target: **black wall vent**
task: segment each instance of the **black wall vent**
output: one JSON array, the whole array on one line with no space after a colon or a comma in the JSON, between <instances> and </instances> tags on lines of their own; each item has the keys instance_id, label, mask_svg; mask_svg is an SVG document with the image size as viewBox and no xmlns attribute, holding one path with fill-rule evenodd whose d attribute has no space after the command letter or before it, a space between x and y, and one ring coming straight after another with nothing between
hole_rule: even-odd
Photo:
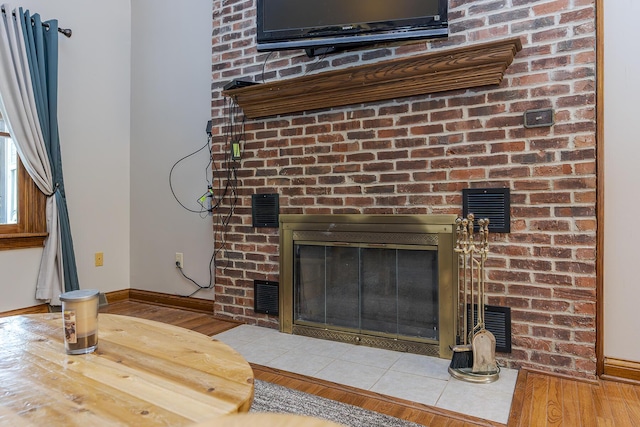
<instances>
[{"instance_id":1,"label":"black wall vent","mask_svg":"<svg viewBox=\"0 0 640 427\"><path fill-rule=\"evenodd\" d=\"M463 216L466 218L469 213L473 213L476 219L489 218L489 232L510 233L510 192L509 188L490 188L488 189L463 189Z\"/></svg>"},{"instance_id":2,"label":"black wall vent","mask_svg":"<svg viewBox=\"0 0 640 427\"><path fill-rule=\"evenodd\" d=\"M507 353L511 353L512 349L511 330L511 314L510 307L495 306L485 305L485 328L491 332L496 337L496 352ZM472 320L470 307L467 303L467 315L469 330L472 330L477 318L477 303L473 307L473 320Z\"/></svg>"},{"instance_id":3,"label":"black wall vent","mask_svg":"<svg viewBox=\"0 0 640 427\"><path fill-rule=\"evenodd\" d=\"M261 313L273 315L279 315L279 282L274 282L258 280L254 280L254 311L257 313Z\"/></svg>"},{"instance_id":4,"label":"black wall vent","mask_svg":"<svg viewBox=\"0 0 640 427\"><path fill-rule=\"evenodd\" d=\"M279 194L254 194L252 197L252 217L253 227L266 227L279 228Z\"/></svg>"}]
</instances>

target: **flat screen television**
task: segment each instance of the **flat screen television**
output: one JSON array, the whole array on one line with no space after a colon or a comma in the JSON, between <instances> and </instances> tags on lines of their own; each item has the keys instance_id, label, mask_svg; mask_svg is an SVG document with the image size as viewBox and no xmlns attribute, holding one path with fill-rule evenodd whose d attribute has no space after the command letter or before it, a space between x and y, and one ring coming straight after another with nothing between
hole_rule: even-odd
<instances>
[{"instance_id":1,"label":"flat screen television","mask_svg":"<svg viewBox=\"0 0 640 427\"><path fill-rule=\"evenodd\" d=\"M448 0L257 0L257 51L267 51L297 49L305 49L310 56L351 47L386 42L448 36Z\"/></svg>"}]
</instances>

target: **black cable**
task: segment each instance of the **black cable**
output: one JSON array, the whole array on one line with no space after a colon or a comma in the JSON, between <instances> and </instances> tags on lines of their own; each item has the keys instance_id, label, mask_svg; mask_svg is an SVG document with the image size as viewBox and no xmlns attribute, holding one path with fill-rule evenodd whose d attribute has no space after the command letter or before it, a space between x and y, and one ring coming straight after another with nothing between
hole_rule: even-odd
<instances>
[{"instance_id":1,"label":"black cable","mask_svg":"<svg viewBox=\"0 0 640 427\"><path fill-rule=\"evenodd\" d=\"M181 272L182 276L194 284L197 288L195 291L187 295L179 295L185 297L191 297L197 293L203 290L207 289L211 289L214 287L213 282L212 266L213 266L215 254L215 250L210 260L209 265L209 286L203 286L199 284L194 280L185 274L182 267L176 262L176 268Z\"/></svg>"},{"instance_id":2,"label":"black cable","mask_svg":"<svg viewBox=\"0 0 640 427\"><path fill-rule=\"evenodd\" d=\"M184 278L188 280L197 287L193 292L182 297L191 297L200 291L213 288L213 271L217 267L215 262L217 255L224 252L226 260L223 270L229 266L230 259L227 253L227 233L230 222L235 212L239 197L238 192L238 185L237 162L233 159L232 152L234 142L240 145L240 154L243 150L241 142L246 142L245 129L245 118L244 114L239 124L236 119L241 113L241 109L233 99L229 105L225 97L225 108L227 116L227 125L225 129L223 155L220 169L215 163L213 149L211 142L212 140L210 133L206 145L176 162L171 169L169 179L172 193L177 202L188 211L200 213L205 212L217 212L214 237L220 236L219 245L213 252L209 264L209 283L206 287L199 284L185 273L183 269L176 262L176 266ZM207 178L208 190L198 201L204 210L196 211L188 208L179 201L172 187L172 174L174 169L180 162L189 157L209 146L210 161L207 167L211 166L212 172L212 181ZM227 196L229 200L229 210L225 215L219 210ZM204 197L211 198L211 208L206 207L201 203ZM217 194L213 189L217 178Z\"/></svg>"},{"instance_id":3,"label":"black cable","mask_svg":"<svg viewBox=\"0 0 640 427\"><path fill-rule=\"evenodd\" d=\"M326 58L327 54L325 53L321 55L321 56L317 58L316 62L310 65L304 73L303 76L305 76L310 72L314 71L320 63L322 61Z\"/></svg>"},{"instance_id":4,"label":"black cable","mask_svg":"<svg viewBox=\"0 0 640 427\"><path fill-rule=\"evenodd\" d=\"M270 51L266 57L264 61L262 66L261 77L262 83L265 83L265 70L266 64L268 60L273 52L274 51Z\"/></svg>"},{"instance_id":5,"label":"black cable","mask_svg":"<svg viewBox=\"0 0 640 427\"><path fill-rule=\"evenodd\" d=\"M208 147L209 155L209 161L205 169L208 170L209 166L216 168L212 158L212 148L211 144L212 140L212 136L209 132L206 144L200 148L176 161L169 172L169 184L172 195L178 204L186 210L190 212L200 214L212 212L213 207L210 209L201 202L207 198L212 198L212 206L214 195L212 189L212 183L209 179L208 173L205 172L208 190L198 201L202 209L198 211L187 207L179 200L173 188L172 181L172 174L177 165L186 159L197 154L204 149ZM180 272L182 276L194 284L197 288L195 291L187 295L179 295L183 297L191 297L202 290L214 288L213 279L213 267L215 255L215 251L214 249L209 264L209 284L206 286L202 286L190 277L186 275L182 267L181 268L177 262L176 267Z\"/></svg>"},{"instance_id":6,"label":"black cable","mask_svg":"<svg viewBox=\"0 0 640 427\"><path fill-rule=\"evenodd\" d=\"M196 210L189 208L182 203L178 198L173 188L172 181L172 175L175 168L178 164L190 157L198 153L209 146L212 137L209 137L206 144L197 150L183 157L176 162L174 164L171 168L169 175L169 186L172 194L174 198L181 207L190 212L195 213L202 214L204 210ZM201 207L203 207L201 203Z\"/></svg>"},{"instance_id":7,"label":"black cable","mask_svg":"<svg viewBox=\"0 0 640 427\"><path fill-rule=\"evenodd\" d=\"M241 109L232 98L228 104L225 98L225 108L227 119L227 125L225 128L225 144L223 162L226 167L226 177L224 191L222 191L222 179L218 180L218 188L219 196L217 205L221 204L225 198L229 197L229 210L225 215L219 210L216 216L215 235L218 239L219 245L215 252L216 256L222 252L226 259L226 264L221 268L224 270L230 265L230 259L227 252L227 233L230 222L234 214L238 199L238 186L237 163L232 157L233 144L239 144L242 149L242 142L245 142L245 117L243 114L240 123L236 118L241 115Z\"/></svg>"}]
</instances>

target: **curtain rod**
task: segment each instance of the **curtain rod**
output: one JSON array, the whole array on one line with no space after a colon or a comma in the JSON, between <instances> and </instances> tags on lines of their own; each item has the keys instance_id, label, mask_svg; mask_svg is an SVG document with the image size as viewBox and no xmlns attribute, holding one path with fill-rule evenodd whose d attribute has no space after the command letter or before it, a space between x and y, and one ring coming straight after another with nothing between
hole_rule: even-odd
<instances>
[{"instance_id":1,"label":"curtain rod","mask_svg":"<svg viewBox=\"0 0 640 427\"><path fill-rule=\"evenodd\" d=\"M70 38L72 35L72 30L67 28L59 28L56 30L68 38ZM45 28L49 28L49 24L45 22L42 23L42 24Z\"/></svg>"},{"instance_id":2,"label":"curtain rod","mask_svg":"<svg viewBox=\"0 0 640 427\"><path fill-rule=\"evenodd\" d=\"M58 32L59 32L68 38L72 37L72 29L58 28ZM49 24L45 22L41 23L45 28L49 28ZM6 13L6 11L4 5L3 5L1 9L2 13ZM15 11L14 12L13 10L12 15L15 19L16 16Z\"/></svg>"}]
</instances>

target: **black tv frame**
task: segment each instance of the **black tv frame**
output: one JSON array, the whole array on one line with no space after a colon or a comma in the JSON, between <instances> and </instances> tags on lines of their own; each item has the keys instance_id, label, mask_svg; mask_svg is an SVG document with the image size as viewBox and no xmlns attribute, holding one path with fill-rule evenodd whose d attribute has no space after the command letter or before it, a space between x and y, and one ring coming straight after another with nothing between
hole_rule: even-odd
<instances>
[{"instance_id":1,"label":"black tv frame","mask_svg":"<svg viewBox=\"0 0 640 427\"><path fill-rule=\"evenodd\" d=\"M431 1L434 7L437 3L438 15L419 16L403 19L345 24L336 19L335 24L329 23L322 26L291 26L267 30L264 23L266 2L273 5L280 3L280 8L285 9L284 5L288 2L292 5L304 4L312 15L314 5L331 4L336 7L346 7L350 0L330 0L309 2L298 0L257 0L256 35L258 51L270 51L300 49L305 49L309 56L328 53L333 51L379 43L431 38L448 37L448 0L420 0L424 2Z\"/></svg>"}]
</instances>

